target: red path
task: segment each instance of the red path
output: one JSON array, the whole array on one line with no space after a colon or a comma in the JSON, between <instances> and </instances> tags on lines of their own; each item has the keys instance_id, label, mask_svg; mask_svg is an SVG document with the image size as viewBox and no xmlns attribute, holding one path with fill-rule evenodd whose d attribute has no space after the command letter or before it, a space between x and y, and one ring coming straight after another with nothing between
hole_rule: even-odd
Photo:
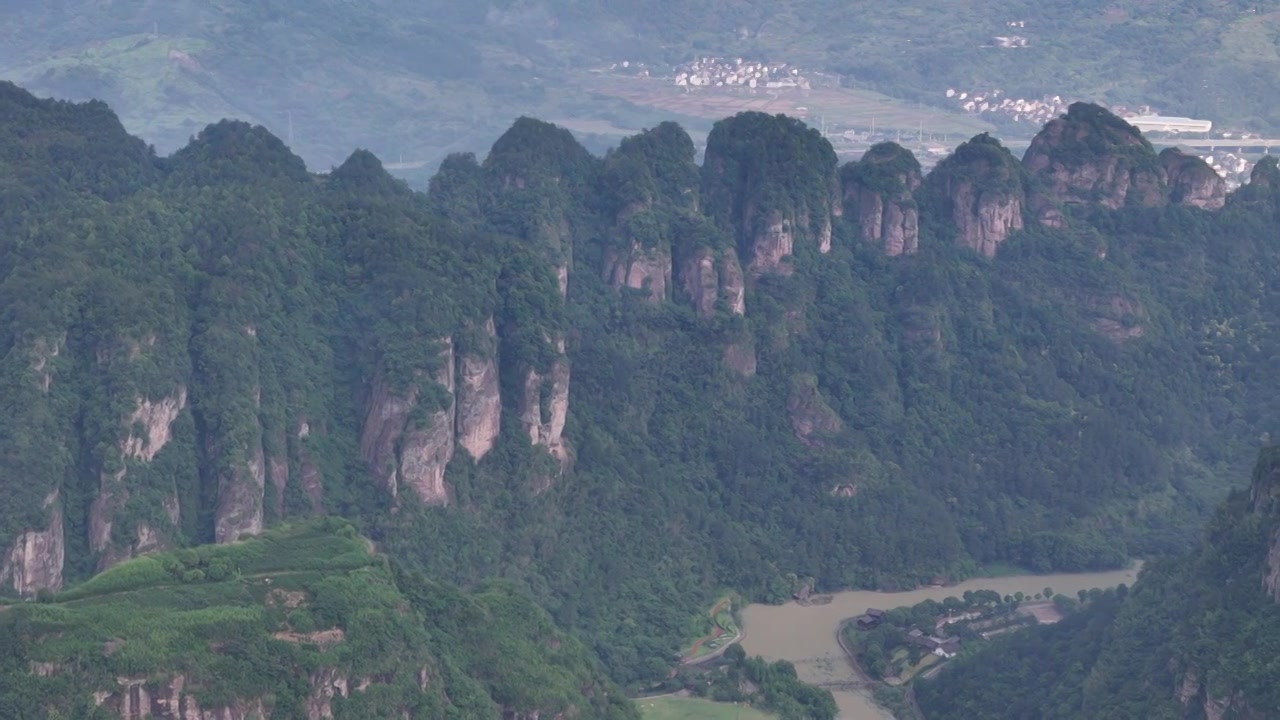
<instances>
[{"instance_id":1,"label":"red path","mask_svg":"<svg viewBox=\"0 0 1280 720\"><path fill-rule=\"evenodd\" d=\"M724 632L723 628L715 624L711 633L707 636L697 639L693 644L685 659L688 660L696 658L700 647L706 642L719 638ZM710 616L713 622L725 605L729 604L729 598L725 598L715 605L710 612Z\"/></svg>"}]
</instances>

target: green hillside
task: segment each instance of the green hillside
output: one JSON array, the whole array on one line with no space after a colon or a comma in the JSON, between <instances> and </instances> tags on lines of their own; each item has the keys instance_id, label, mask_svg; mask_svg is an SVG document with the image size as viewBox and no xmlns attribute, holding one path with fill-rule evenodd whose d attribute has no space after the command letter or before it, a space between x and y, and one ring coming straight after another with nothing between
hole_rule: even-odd
<instances>
[{"instance_id":1,"label":"green hillside","mask_svg":"<svg viewBox=\"0 0 1280 720\"><path fill-rule=\"evenodd\" d=\"M1280 476L1280 453L1273 445L1260 455L1250 489L1233 492L1208 526L1204 542L1192 553L1145 566L1135 586L1105 593L1059 624L1013 634L943 672L934 680L917 683L916 698L929 719L970 718L1117 719L1138 717L1170 720L1191 717L1268 718L1280 713L1275 649L1280 640L1280 602L1276 595L1277 519L1274 501Z\"/></svg>"},{"instance_id":2,"label":"green hillside","mask_svg":"<svg viewBox=\"0 0 1280 720\"><path fill-rule=\"evenodd\" d=\"M744 112L716 123L699 166L693 137L671 122L627 138L605 157L594 157L561 126L521 117L483 156L451 155L423 194L392 178L372 152L356 151L328 174L316 174L267 129L231 119L211 125L167 157L127 134L106 104L43 101L12 85L0 85L0 483L0 587L13 597L111 581L110 569L140 555L250 538L281 523L324 514L348 518L399 566L474 592L501 578L541 606L629 691L666 679L695 619L730 588L748 601L783 601L800 589L899 588L971 576L992 562L1058 572L1122 566L1135 556L1186 551L1279 414L1270 370L1278 356L1280 170L1260 162L1253 181L1229 198L1202 172L1171 191L1168 170L1128 129L1073 146L1036 145L1051 166L1019 161L990 136L978 136L924 179L901 148L886 147L878 173L844 166L819 131L792 117ZM1127 125L1084 104L1061 120L1087 132ZM1112 185L1054 189L1105 175L1088 164L1120 166ZM912 235L912 243L885 243L889 231ZM489 657L482 664L522 677Z\"/></svg>"},{"instance_id":3,"label":"green hillside","mask_svg":"<svg viewBox=\"0 0 1280 720\"><path fill-rule=\"evenodd\" d=\"M499 583L468 593L396 570L344 521L326 519L274 528L255 539L227 545L201 547L129 561L67 591L0 611L0 635L5 649L0 668L0 712L5 718L136 717L141 712L170 718L200 712L269 717L383 718L397 716L429 718L493 718L537 712L606 718L638 717L621 693L604 680L581 644L555 630L547 616L510 587Z\"/></svg>"},{"instance_id":4,"label":"green hillside","mask_svg":"<svg viewBox=\"0 0 1280 720\"><path fill-rule=\"evenodd\" d=\"M620 138L664 119L684 121L704 133L718 116L750 108L785 113L803 106L839 125L867 128L875 117L881 130L972 135L997 123L1005 133L1025 137L1037 131L1036 124L996 115L964 116L943 95L948 88L1035 100L1050 96L1130 106L1151 105L1168 114L1210 118L1220 127L1273 131L1280 122L1271 98L1280 61L1275 41L1280 15L1245 0L1209 4L1184 1L1156 6L1136 0L1076 3L1064 9L1024 0L909 2L887 7L816 0L724 0L696 4L656 0L625 4L555 0L467 3L384 0L374 3L229 2L103 3L79 1L15 7L0 35L0 77L64 98L104 98L124 116L126 127L168 153L181 146L206 124L230 116L266 125L319 170L339 164L352 147L368 147L389 163L403 159L420 181L450 151L482 151L517 115L532 114L570 125L600 151ZM714 92L692 103L670 80L673 65L714 56L787 64L850 92L789 94L763 109L770 97L730 97ZM625 61L668 79L648 82L611 66ZM995 36L1026 37L1027 48L998 48Z\"/></svg>"}]
</instances>

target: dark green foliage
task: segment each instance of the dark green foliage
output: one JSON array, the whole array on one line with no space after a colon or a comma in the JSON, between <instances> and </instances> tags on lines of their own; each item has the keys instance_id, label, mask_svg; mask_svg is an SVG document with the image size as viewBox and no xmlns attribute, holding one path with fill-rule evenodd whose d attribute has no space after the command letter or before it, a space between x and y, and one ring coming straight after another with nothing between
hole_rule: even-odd
<instances>
[{"instance_id":1,"label":"dark green foliage","mask_svg":"<svg viewBox=\"0 0 1280 720\"><path fill-rule=\"evenodd\" d=\"M63 183L33 211L0 212L3 363L0 367L0 470L7 501L0 509L0 550L62 513L71 581L139 549L145 535L170 548L234 536L235 489L264 483L263 523L321 512L349 515L405 568L475 591L502 577L539 603L630 689L662 678L705 602L729 586L755 602L787 599L803 576L821 592L846 587L902 588L971 574L996 561L1047 571L1116 567L1133 555L1182 550L1280 407L1269 370L1278 356L1277 194L1259 185L1216 214L1175 207L1083 213L1070 230L1028 229L1009 238L990 262L945 244L950 213L922 200L921 254L889 259L855 239L856 228L835 219L831 252L820 256L813 234L839 199L834 153L818 133L789 118L746 113L718 125L702 170L684 131L664 124L595 160L561 128L524 118L481 164L465 154L448 161L424 198L389 177L372 154L358 151L328 176L313 176L268 133L241 123L219 123L166 162L138 156L120 175L152 179L109 203L91 189ZM395 502L370 480L365 424L383 410L369 399L414 397L406 422L415 429L451 400L435 382L450 339L456 351L498 359L502 414L498 443L478 464L458 451L446 472L449 508L421 508L403 485ZM772 209L794 220L793 271L750 278L745 313L695 314L682 283L685 263L703 248L719 264L735 242L747 266L756 224ZM536 379L537 408L526 400L527 373L572 368L563 465L531 441L527 424L549 422L547 375ZM613 285L609 257L634 251L672 257L667 303ZM189 397L159 455L144 461L130 442L147 434L130 419L141 401L180 397ZM992 191L1015 192L1022 169L996 141L980 136L957 152L985 163ZM200 588L235 570L219 563L184 562L161 572L179 588ZM730 343L758 361L750 378L724 366ZM470 675L489 660L459 654L439 672ZM22 159L1 177L35 177ZM112 520L105 545L90 531ZM522 698L525 682L501 691ZM805 421L820 431L796 437Z\"/></svg>"},{"instance_id":2,"label":"dark green foliage","mask_svg":"<svg viewBox=\"0 0 1280 720\"><path fill-rule=\"evenodd\" d=\"M207 546L130 561L45 602L6 609L0 616L0 637L4 638L0 677L7 718L76 716L95 691L120 692L116 678L130 678L167 697L173 681L205 709L262 701L271 716L305 717L302 707L338 680L347 689L332 700L336 718L413 717L498 718L502 712L587 710L586 716L619 720L638 717L634 708L600 674L580 643L559 633L541 610L506 586L495 586L475 595L392 571L347 522L331 519L275 528L257 539L232 545ZM53 669L41 677L31 676L33 662Z\"/></svg>"},{"instance_id":3,"label":"dark green foliage","mask_svg":"<svg viewBox=\"0 0 1280 720\"><path fill-rule=\"evenodd\" d=\"M1271 446L1260 455L1250 493L1234 492L1210 524L1205 541L1195 553L1146 565L1134 587L1105 592L1058 624L1008 636L917 688L919 704L930 718L1030 718L1061 719L1182 718L1215 706L1238 717L1270 717L1280 710L1273 649L1279 641L1280 606L1263 579L1271 572L1267 557L1274 556L1278 520L1271 498L1280 475L1280 452Z\"/></svg>"}]
</instances>

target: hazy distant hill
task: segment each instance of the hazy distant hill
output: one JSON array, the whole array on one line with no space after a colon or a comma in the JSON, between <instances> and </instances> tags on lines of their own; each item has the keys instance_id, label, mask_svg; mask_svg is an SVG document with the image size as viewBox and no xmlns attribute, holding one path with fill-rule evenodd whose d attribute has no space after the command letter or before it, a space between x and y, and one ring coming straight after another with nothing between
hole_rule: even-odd
<instances>
[{"instance_id":1,"label":"hazy distant hill","mask_svg":"<svg viewBox=\"0 0 1280 720\"><path fill-rule=\"evenodd\" d=\"M1243 0L1212 4L1085 1L1061 9L1025 0L931 4L836 3L829 0L722 0L698 3L653 0L625 3L561 0L455 2L387 0L366 3L314 2L96 2L68 0L9 11L0 36L0 75L42 93L77 99L102 98L119 111L127 127L167 153L181 146L205 124L230 116L265 124L318 169L339 163L351 147L368 147L390 162L437 161L452 150L480 150L520 113L565 121L597 151L629 132L673 117L697 132L743 106L700 115L697 109L647 107L645 93L676 93L674 86L654 81L640 95L615 92L616 77L589 72L623 60L649 63L657 74L696 56L737 56L827 72L851 88L872 89L906 101L903 114L880 112L880 120L916 129L920 112L941 132L977 132L981 127L947 130L918 103L943 105L946 87L1004 91L1005 96L1037 98L1043 95L1135 105L1264 129L1280 124L1280 112L1266 99L1275 96L1280 61L1275 42L1280 15ZM869 122L868 107L895 107L883 97L845 111L846 118ZM1025 36L1028 48L995 48L994 36Z\"/></svg>"}]
</instances>

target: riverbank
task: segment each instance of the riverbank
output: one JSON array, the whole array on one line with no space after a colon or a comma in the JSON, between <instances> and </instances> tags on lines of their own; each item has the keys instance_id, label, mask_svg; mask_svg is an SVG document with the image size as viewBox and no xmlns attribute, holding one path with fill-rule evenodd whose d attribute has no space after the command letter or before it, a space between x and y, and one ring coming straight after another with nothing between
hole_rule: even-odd
<instances>
[{"instance_id":1,"label":"riverbank","mask_svg":"<svg viewBox=\"0 0 1280 720\"><path fill-rule=\"evenodd\" d=\"M1022 592L1030 597L1049 585L1058 593L1074 596L1078 591L1133 583L1141 565L1136 564L1128 569L1097 573L1007 576L971 579L953 586L936 586L901 592L847 591L833 594L830 604L802 605L794 601L781 605L751 604L743 610L741 630L744 634L741 643L749 656L760 655L770 660L786 659L794 665L801 680L831 690L839 708L841 720L891 720L890 716L870 698L869 685L852 665L838 635L843 622L863 614L870 608L888 609L914 605L927 599L940 601L949 596L961 597L965 591L994 590L1002 596Z\"/></svg>"}]
</instances>

